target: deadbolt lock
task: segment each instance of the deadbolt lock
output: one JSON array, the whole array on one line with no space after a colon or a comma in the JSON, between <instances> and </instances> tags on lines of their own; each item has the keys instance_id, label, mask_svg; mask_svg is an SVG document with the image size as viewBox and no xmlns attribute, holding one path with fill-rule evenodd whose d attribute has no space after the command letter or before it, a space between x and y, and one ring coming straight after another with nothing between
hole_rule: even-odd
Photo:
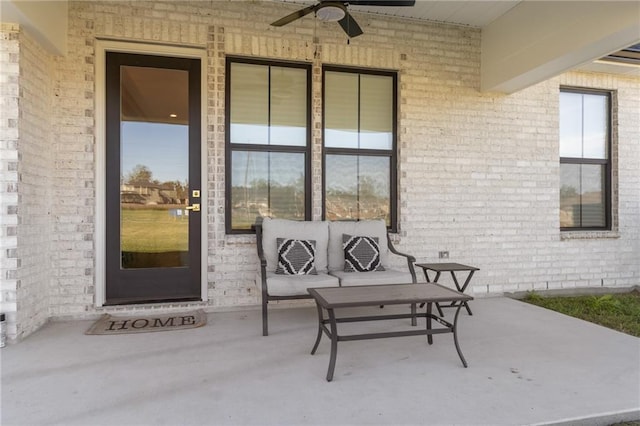
<instances>
[{"instance_id":1,"label":"deadbolt lock","mask_svg":"<svg viewBox=\"0 0 640 426\"><path fill-rule=\"evenodd\" d=\"M192 193L192 197L195 198L199 198L200 196L200 190L193 190Z\"/></svg>"},{"instance_id":2,"label":"deadbolt lock","mask_svg":"<svg viewBox=\"0 0 640 426\"><path fill-rule=\"evenodd\" d=\"M200 210L200 204L194 203L193 205L189 206L186 207L186 210L191 210L195 212L201 211Z\"/></svg>"}]
</instances>

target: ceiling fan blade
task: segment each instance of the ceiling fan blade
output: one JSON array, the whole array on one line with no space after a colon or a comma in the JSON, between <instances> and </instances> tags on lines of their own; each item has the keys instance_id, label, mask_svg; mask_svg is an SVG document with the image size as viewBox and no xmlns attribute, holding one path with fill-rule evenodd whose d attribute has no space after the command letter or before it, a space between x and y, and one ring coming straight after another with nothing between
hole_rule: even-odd
<instances>
[{"instance_id":1,"label":"ceiling fan blade","mask_svg":"<svg viewBox=\"0 0 640 426\"><path fill-rule=\"evenodd\" d=\"M270 24L272 26L280 27L303 17L315 11L320 5L312 5L292 13Z\"/></svg>"},{"instance_id":2,"label":"ceiling fan blade","mask_svg":"<svg viewBox=\"0 0 640 426\"><path fill-rule=\"evenodd\" d=\"M350 38L354 38L364 33L353 17L347 12L346 12L345 16L339 22L340 25L345 32Z\"/></svg>"},{"instance_id":3,"label":"ceiling fan blade","mask_svg":"<svg viewBox=\"0 0 640 426\"><path fill-rule=\"evenodd\" d=\"M415 0L349 0L348 3L351 6L388 6L392 7L411 6L415 6Z\"/></svg>"}]
</instances>

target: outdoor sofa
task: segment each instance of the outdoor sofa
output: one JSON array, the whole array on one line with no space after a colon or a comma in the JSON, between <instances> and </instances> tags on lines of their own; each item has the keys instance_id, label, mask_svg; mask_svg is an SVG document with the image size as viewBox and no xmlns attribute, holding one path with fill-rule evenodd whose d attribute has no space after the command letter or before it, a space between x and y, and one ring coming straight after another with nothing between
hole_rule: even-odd
<instances>
[{"instance_id":1,"label":"outdoor sofa","mask_svg":"<svg viewBox=\"0 0 640 426\"><path fill-rule=\"evenodd\" d=\"M256 284L262 293L262 315L263 335L268 336L268 317L267 306L269 301L301 299L311 298L306 288L413 283L417 283L414 267L415 257L397 251L392 244L384 220L344 221L300 221L262 217L258 217L255 224L257 252L260 263L260 268L256 277ZM404 258L408 268L401 270L392 267L392 255ZM375 245L377 245L379 259L376 261ZM309 252L313 258L309 261ZM347 255L345 262L345 246ZM415 314L415 305L412 310Z\"/></svg>"}]
</instances>

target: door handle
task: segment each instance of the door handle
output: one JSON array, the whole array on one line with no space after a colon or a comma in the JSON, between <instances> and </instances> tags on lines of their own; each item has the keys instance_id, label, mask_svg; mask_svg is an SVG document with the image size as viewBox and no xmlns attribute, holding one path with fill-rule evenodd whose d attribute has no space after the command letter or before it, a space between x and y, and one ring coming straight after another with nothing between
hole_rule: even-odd
<instances>
[{"instance_id":1,"label":"door handle","mask_svg":"<svg viewBox=\"0 0 640 426\"><path fill-rule=\"evenodd\" d=\"M200 210L200 204L196 203L194 203L194 204L185 208L187 210L191 210L195 212L199 212Z\"/></svg>"}]
</instances>

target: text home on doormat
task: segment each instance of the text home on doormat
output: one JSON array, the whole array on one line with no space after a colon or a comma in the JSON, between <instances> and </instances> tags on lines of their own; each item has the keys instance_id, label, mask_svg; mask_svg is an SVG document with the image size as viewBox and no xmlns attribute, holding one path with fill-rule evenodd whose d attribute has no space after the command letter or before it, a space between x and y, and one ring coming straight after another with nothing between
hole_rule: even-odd
<instances>
[{"instance_id":1,"label":"text home on doormat","mask_svg":"<svg viewBox=\"0 0 640 426\"><path fill-rule=\"evenodd\" d=\"M122 317L105 314L92 325L84 334L97 335L119 334L149 332L180 330L200 327L205 325L207 321L206 313L202 310L198 310L193 312L183 313L178 313L159 315L143 315Z\"/></svg>"}]
</instances>

